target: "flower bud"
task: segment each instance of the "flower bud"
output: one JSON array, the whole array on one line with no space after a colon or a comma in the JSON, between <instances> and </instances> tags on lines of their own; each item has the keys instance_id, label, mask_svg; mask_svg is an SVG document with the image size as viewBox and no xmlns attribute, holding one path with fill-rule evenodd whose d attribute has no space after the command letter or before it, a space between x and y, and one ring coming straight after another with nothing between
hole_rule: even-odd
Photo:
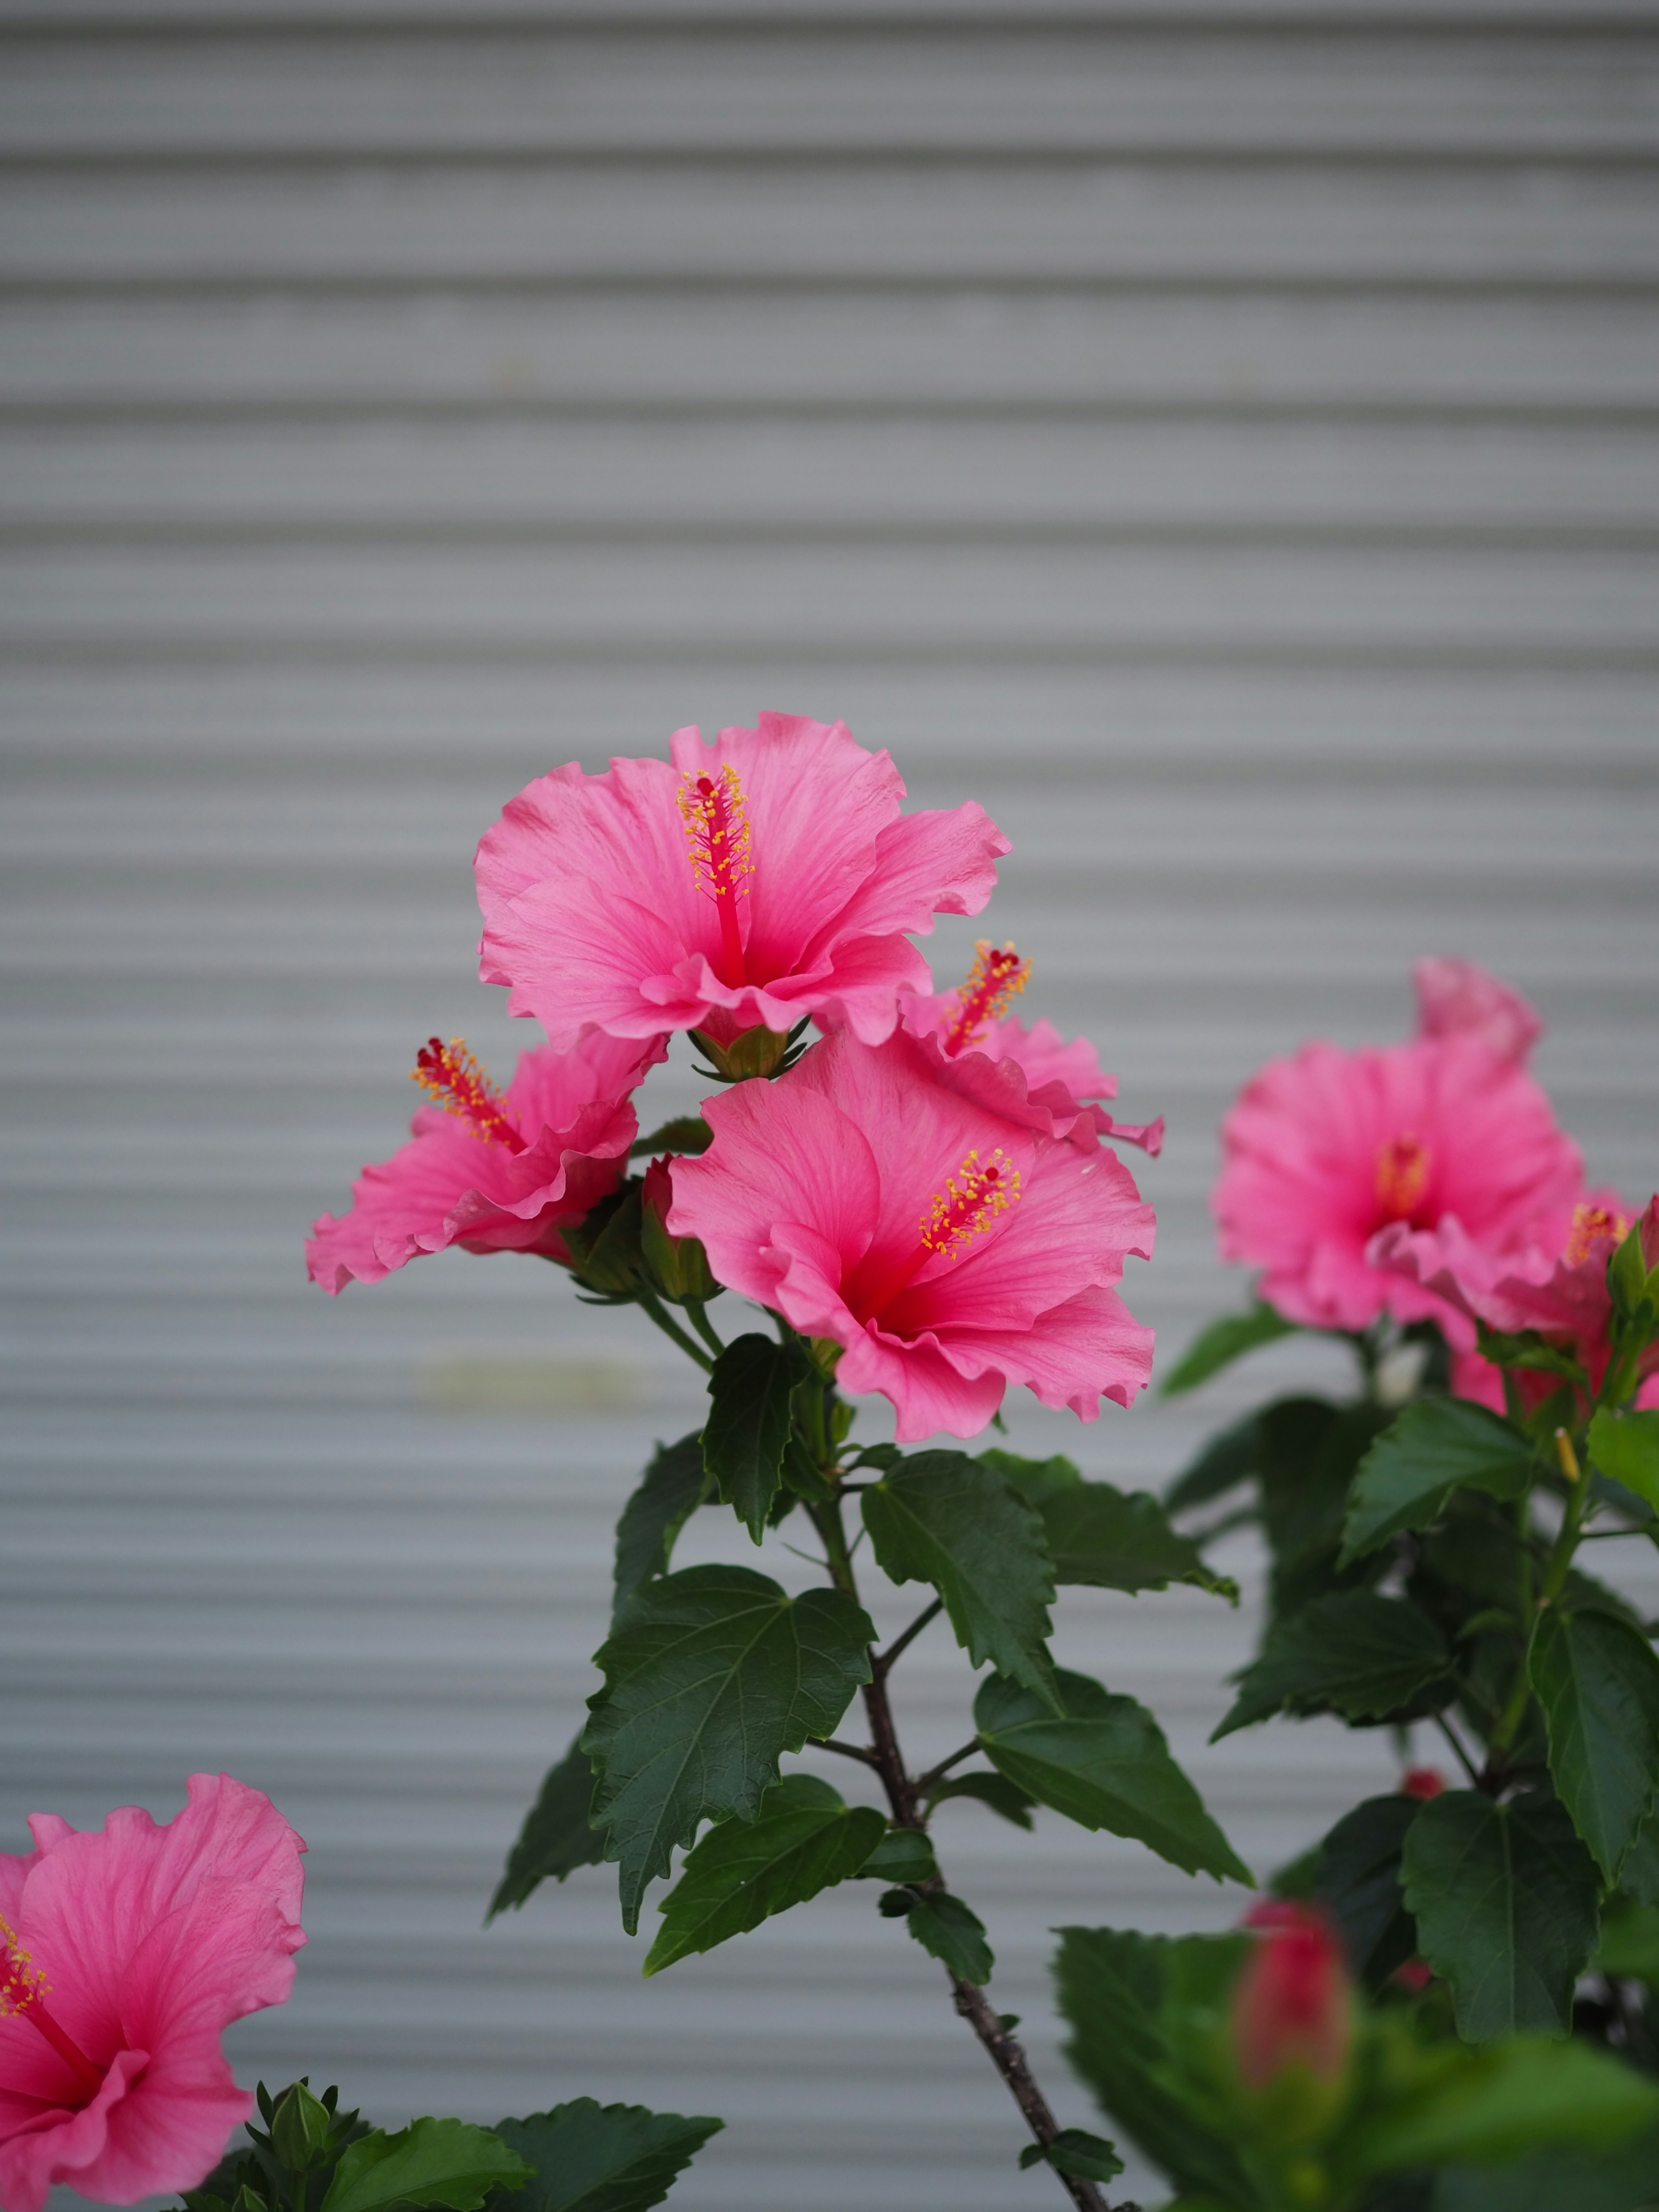
<instances>
[{"instance_id":1,"label":"flower bud","mask_svg":"<svg viewBox=\"0 0 1659 2212\"><path fill-rule=\"evenodd\" d=\"M1304 1904L1266 1903L1249 1915L1246 1924L1261 1930L1260 1939L1234 1987L1230 2024L1236 2076L1264 2131L1285 2142L1305 2141L1324 2131L1346 2100L1354 2032L1353 1997L1339 1937L1322 1913Z\"/></svg>"},{"instance_id":2,"label":"flower bud","mask_svg":"<svg viewBox=\"0 0 1659 2212\"><path fill-rule=\"evenodd\" d=\"M721 1287L712 1274L702 1244L696 1237L672 1236L665 1226L665 1218L673 1200L669 1157L651 1161L644 1178L641 1193L641 1246L647 1267L656 1287L672 1303L705 1302L717 1295Z\"/></svg>"},{"instance_id":3,"label":"flower bud","mask_svg":"<svg viewBox=\"0 0 1659 2212\"><path fill-rule=\"evenodd\" d=\"M283 2094L277 2103L270 2124L271 2142L279 2160L291 2172L302 2174L322 2162L326 2153L332 2118L326 2106L311 2093L304 2081L295 2081Z\"/></svg>"},{"instance_id":4,"label":"flower bud","mask_svg":"<svg viewBox=\"0 0 1659 2212\"><path fill-rule=\"evenodd\" d=\"M723 1043L716 1041L703 1029L691 1031L692 1040L717 1073L734 1080L771 1076L777 1072L789 1051L790 1035L759 1026L744 1030Z\"/></svg>"},{"instance_id":5,"label":"flower bud","mask_svg":"<svg viewBox=\"0 0 1659 2212\"><path fill-rule=\"evenodd\" d=\"M1433 1767L1419 1766L1407 1769L1401 1778L1399 1786L1400 1793L1423 1802L1427 1802L1443 1793L1448 1786L1444 1776Z\"/></svg>"}]
</instances>

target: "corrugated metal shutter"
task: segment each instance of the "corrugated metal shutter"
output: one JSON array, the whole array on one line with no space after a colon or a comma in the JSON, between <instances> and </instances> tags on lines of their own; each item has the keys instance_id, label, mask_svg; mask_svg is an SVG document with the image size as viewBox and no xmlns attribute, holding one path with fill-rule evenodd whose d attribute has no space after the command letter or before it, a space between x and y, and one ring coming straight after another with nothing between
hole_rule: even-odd
<instances>
[{"instance_id":1,"label":"corrugated metal shutter","mask_svg":"<svg viewBox=\"0 0 1659 2212\"><path fill-rule=\"evenodd\" d=\"M1167 1111L1160 1256L1131 1295L1171 1343L1227 1301L1204 1214L1219 1109L1255 1063L1316 1030L1352 1042L1404 1029L1406 963L1431 948L1486 957L1536 996L1552 1024L1541 1067L1600 1174L1645 1191L1653 1176L1659 410L1659 18L1650 6L1346 3L848 9L415 4L10 0L0 9L0 662L4 663L7 1358L3 1814L177 1803L186 1770L222 1765L269 1788L312 1840L311 1942L293 2004L236 2033L244 2070L340 2079L375 2112L521 2110L584 2091L729 2118L676 2201L686 2209L1036 2206L1053 2185L1013 2172L1013 2116L919 1957L860 1890L644 1984L598 1870L484 1934L481 1910L521 1810L581 1710L615 1513L653 1438L693 1425L696 1398L650 1346L530 1264L450 1258L330 1306L300 1279L304 1225L396 1137L413 1044L459 1028L501 1066L519 1040L472 980L471 840L528 775L775 705L848 720L899 757L920 804L980 796L1016 839L992 922L1036 959L1031 1005L1099 1038L1131 1111ZM1250 1625L1206 1600L1068 1596L1065 1651L1152 1703L1245 1856L1267 1867L1389 1766L1387 1746L1315 1725L1202 1748ZM1066 1918L1216 1926L1237 1899L1050 1820L1024 1842L963 1805L943 1839L1066 2118L1087 2121L1048 2016L1045 1930ZM1020 1410L1015 1436L1127 1482L1161 1482L1200 1430L1194 1413L1147 1406L1086 1431ZM905 1664L916 1749L961 1739L964 1680L938 1631ZM1265 1358L1248 1384L1318 1370L1295 1348ZM973 929L951 926L939 957L957 973Z\"/></svg>"}]
</instances>

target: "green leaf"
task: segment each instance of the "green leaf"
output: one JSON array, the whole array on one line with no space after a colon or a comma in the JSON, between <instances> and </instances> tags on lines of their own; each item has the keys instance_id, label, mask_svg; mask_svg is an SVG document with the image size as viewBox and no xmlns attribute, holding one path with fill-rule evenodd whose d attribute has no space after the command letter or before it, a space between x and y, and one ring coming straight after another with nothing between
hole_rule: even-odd
<instances>
[{"instance_id":1,"label":"green leaf","mask_svg":"<svg viewBox=\"0 0 1659 2212\"><path fill-rule=\"evenodd\" d=\"M1018 1827L1030 1832L1034 1826L1030 1811L1036 1801L999 1772L975 1771L947 1778L929 1792L930 1808L951 1797L963 1797L979 1801Z\"/></svg>"},{"instance_id":2,"label":"green leaf","mask_svg":"<svg viewBox=\"0 0 1659 2212\"><path fill-rule=\"evenodd\" d=\"M1255 1474L1261 1433L1261 1415L1254 1412L1209 1439L1167 1491L1164 1500L1165 1510L1174 1516L1224 1496Z\"/></svg>"},{"instance_id":3,"label":"green leaf","mask_svg":"<svg viewBox=\"0 0 1659 2212\"><path fill-rule=\"evenodd\" d=\"M583 1747L601 1768L593 1814L607 1828L606 1858L617 1863L624 1925L634 1933L645 1886L668 1869L672 1848L689 1844L703 1819L754 1818L764 1790L777 1781L781 1754L832 1732L860 1684L869 1680L872 1626L860 1608L839 1593L818 1589L793 1600L769 1577L739 1567L708 1565L683 1570L647 1587L596 1657L606 1685L592 1700Z\"/></svg>"},{"instance_id":4,"label":"green leaf","mask_svg":"<svg viewBox=\"0 0 1659 2212\"><path fill-rule=\"evenodd\" d=\"M709 1378L710 1409L702 1435L703 1462L722 1501L732 1505L758 1545L781 1479L782 1462L791 1429L791 1393L803 1377L799 1355L764 1334L751 1332L735 1340L716 1359Z\"/></svg>"},{"instance_id":5,"label":"green leaf","mask_svg":"<svg viewBox=\"0 0 1659 2212\"><path fill-rule=\"evenodd\" d=\"M1604 1407L1595 1413L1589 1425L1588 1448L1590 1459L1601 1474L1620 1483L1655 1509L1659 1509L1659 1411L1620 1413Z\"/></svg>"},{"instance_id":6,"label":"green leaf","mask_svg":"<svg viewBox=\"0 0 1659 2212\"><path fill-rule=\"evenodd\" d=\"M1250 1351L1294 1333L1297 1325L1286 1320L1265 1303L1258 1302L1244 1314L1224 1316L1206 1326L1161 1384L1162 1395L1176 1395L1192 1390Z\"/></svg>"},{"instance_id":7,"label":"green leaf","mask_svg":"<svg viewBox=\"0 0 1659 2212\"><path fill-rule=\"evenodd\" d=\"M938 1869L932 1844L924 1832L910 1828L890 1828L857 1870L860 1878L880 1879L893 1884L919 1884L938 1878Z\"/></svg>"},{"instance_id":8,"label":"green leaf","mask_svg":"<svg viewBox=\"0 0 1659 2212\"><path fill-rule=\"evenodd\" d=\"M1055 1678L1063 1711L1059 1718L1034 1693L1000 1675L988 1677L978 1694L974 1712L981 1742L995 1766L1020 1790L1083 1826L1140 1841L1182 1870L1251 1883L1251 1876L1206 1811L1195 1790L1172 1758L1153 1717L1132 1697L1111 1693L1087 1677L1061 1670Z\"/></svg>"},{"instance_id":9,"label":"green leaf","mask_svg":"<svg viewBox=\"0 0 1659 2212\"><path fill-rule=\"evenodd\" d=\"M725 2124L717 2118L653 2112L643 2107L617 2104L603 2106L586 2096L520 2120L502 2120L497 2131L534 2169L529 2185L492 2206L491 2212L644 2212L661 2203L696 2153Z\"/></svg>"},{"instance_id":10,"label":"green leaf","mask_svg":"<svg viewBox=\"0 0 1659 2212\"><path fill-rule=\"evenodd\" d=\"M1623 1893L1638 1902L1659 1907L1659 1820L1650 1816L1627 1856L1621 1871L1620 1887Z\"/></svg>"},{"instance_id":11,"label":"green leaf","mask_svg":"<svg viewBox=\"0 0 1659 2212\"><path fill-rule=\"evenodd\" d=\"M1318 1848L1311 1887L1340 1927L1355 1973L1374 1992L1416 1949L1415 1929L1403 1902L1401 1867L1404 1840L1420 1808L1420 1802L1400 1792L1364 1800L1334 1826Z\"/></svg>"},{"instance_id":12,"label":"green leaf","mask_svg":"<svg viewBox=\"0 0 1659 2212\"><path fill-rule=\"evenodd\" d=\"M1040 1509L1046 1498L1058 1492L1077 1489L1082 1483L1081 1473L1071 1460L1058 1454L1042 1462L1022 1457L995 1447L976 1455L978 1464L990 1468L1029 1502Z\"/></svg>"},{"instance_id":13,"label":"green leaf","mask_svg":"<svg viewBox=\"0 0 1659 2212\"><path fill-rule=\"evenodd\" d=\"M1618 1881L1624 1861L1653 1808L1659 1780L1659 1660L1644 1637L1621 1620L1599 1611L1566 1612L1552 1607L1539 1620L1528 1660L1531 1685L1546 1717L1551 1771L1558 1795L1610 1885Z\"/></svg>"},{"instance_id":14,"label":"green leaf","mask_svg":"<svg viewBox=\"0 0 1659 2212\"><path fill-rule=\"evenodd\" d=\"M1275 1621L1294 1615L1318 1596L1375 1579L1381 1565L1346 1566L1340 1559L1342 1522L1354 1477L1362 1458L1391 1418L1386 1410L1364 1401L1338 1407L1317 1399L1289 1399L1267 1407L1261 1416L1258 1477L1261 1522L1273 1555L1269 1589L1271 1613Z\"/></svg>"},{"instance_id":15,"label":"green leaf","mask_svg":"<svg viewBox=\"0 0 1659 2212\"><path fill-rule=\"evenodd\" d=\"M1171 1984L1206 1983L1213 1988L1218 2011L1250 1946L1249 1936L1165 1938L1105 1929L1062 1928L1054 1970L1059 2008L1073 2033L1066 2053L1103 2108L1180 2189L1235 2208L1261 2208L1261 2202L1229 2140L1206 2130L1186 2096L1164 2018Z\"/></svg>"},{"instance_id":16,"label":"green leaf","mask_svg":"<svg viewBox=\"0 0 1659 2212\"><path fill-rule=\"evenodd\" d=\"M706 1151L714 1139L712 1127L699 1115L672 1118L647 1136L639 1137L629 1148L629 1159L653 1157L665 1153L696 1156Z\"/></svg>"},{"instance_id":17,"label":"green leaf","mask_svg":"<svg viewBox=\"0 0 1659 2212\"><path fill-rule=\"evenodd\" d=\"M991 1978L994 1961L982 1923L960 1899L942 1890L921 1898L914 1905L905 1919L910 1933L927 1951L961 1980L983 1986Z\"/></svg>"},{"instance_id":18,"label":"green leaf","mask_svg":"<svg viewBox=\"0 0 1659 2212\"><path fill-rule=\"evenodd\" d=\"M1599 1973L1637 1978L1659 1989L1659 1908L1621 1896L1609 1902L1603 1913L1599 1946L1592 1970Z\"/></svg>"},{"instance_id":19,"label":"green leaf","mask_svg":"<svg viewBox=\"0 0 1659 2212\"><path fill-rule=\"evenodd\" d=\"M1509 2161L1529 2151L1558 2146L1602 2151L1627 2141L1659 2117L1659 2086L1620 2060L1580 2040L1558 2041L1536 2034L1519 2034L1437 2069L1420 2088L1360 2123L1349 2148L1360 2170L1413 2169L1448 2164Z\"/></svg>"},{"instance_id":20,"label":"green leaf","mask_svg":"<svg viewBox=\"0 0 1659 2212\"><path fill-rule=\"evenodd\" d=\"M543 1881L550 1877L562 1882L574 1869L603 1861L604 1840L589 1822L594 1792L593 1769L577 1739L562 1760L547 1771L538 1795L508 1856L502 1878L494 1894L486 1917L486 1925L505 1909L520 1907Z\"/></svg>"},{"instance_id":21,"label":"green leaf","mask_svg":"<svg viewBox=\"0 0 1659 2212\"><path fill-rule=\"evenodd\" d=\"M1451 1656L1438 1631L1413 1604L1358 1589L1337 1592L1316 1600L1297 1616L1271 1631L1262 1653L1240 1676L1237 1701L1212 1735L1212 1742L1284 1710L1300 1717L1331 1710L1354 1723L1419 1714L1449 1696Z\"/></svg>"},{"instance_id":22,"label":"green leaf","mask_svg":"<svg viewBox=\"0 0 1659 2212\"><path fill-rule=\"evenodd\" d=\"M1486 1360L1501 1368L1520 1368L1559 1375L1577 1382L1585 1379L1582 1363L1553 1345L1536 1329L1510 1333L1497 1331L1478 1319L1475 1325L1479 1351Z\"/></svg>"},{"instance_id":23,"label":"green leaf","mask_svg":"<svg viewBox=\"0 0 1659 2212\"><path fill-rule=\"evenodd\" d=\"M456 2119L422 2118L394 2134L375 2130L349 2145L336 2166L321 2212L380 2212L398 2205L448 2208L448 2212L474 2212L493 2189L517 2189L532 2178L532 2169L498 2134Z\"/></svg>"},{"instance_id":24,"label":"green leaf","mask_svg":"<svg viewBox=\"0 0 1659 2212\"><path fill-rule=\"evenodd\" d=\"M1565 2036L1571 2027L1572 1989L1596 1945L1600 1887L1594 1863L1575 1834L1565 1810L1552 1799L1523 1798L1503 1806L1479 1791L1448 1791L1423 1805L1412 1825L1401 1853L1405 1902L1416 1920L1420 1952L1452 1989L1458 2032L1468 2041L1482 2043L1526 2029Z\"/></svg>"},{"instance_id":25,"label":"green leaf","mask_svg":"<svg viewBox=\"0 0 1659 2212\"><path fill-rule=\"evenodd\" d=\"M1638 2212L1659 2202L1659 2129L1650 2129L1625 2149L1600 2155L1577 2150L1538 2153L1521 2162L1486 2168L1449 2168L1439 2174L1432 2203L1433 2212Z\"/></svg>"},{"instance_id":26,"label":"green leaf","mask_svg":"<svg viewBox=\"0 0 1659 2212\"><path fill-rule=\"evenodd\" d=\"M1027 1685L1059 1710L1047 1642L1055 1581L1037 1515L994 1470L960 1452L943 1450L915 1454L889 1471L862 1497L863 1515L880 1568L895 1582L931 1582L943 1600L957 1636L975 1668L988 1662Z\"/></svg>"},{"instance_id":27,"label":"green leaf","mask_svg":"<svg viewBox=\"0 0 1659 2212\"><path fill-rule=\"evenodd\" d=\"M1023 2171L1046 2160L1057 2172L1106 2183L1123 2171L1123 2164L1110 2142L1079 2129L1066 2129L1060 2130L1048 2145L1030 2144L1019 2153L1018 2165Z\"/></svg>"},{"instance_id":28,"label":"green leaf","mask_svg":"<svg viewBox=\"0 0 1659 2212\"><path fill-rule=\"evenodd\" d=\"M614 1574L613 1626L627 1601L648 1583L669 1571L673 1547L684 1523L702 1501L707 1486L701 1434L696 1432L670 1445L659 1444L640 1484L624 1508L617 1529Z\"/></svg>"},{"instance_id":29,"label":"green leaf","mask_svg":"<svg viewBox=\"0 0 1659 2212\"><path fill-rule=\"evenodd\" d=\"M1518 1432L1482 1407L1462 1399L1427 1399L1408 1406L1365 1455L1355 1481L1345 1528L1344 1562L1359 1557L1402 1530L1425 1528L1439 1517L1454 1490L1468 1486L1505 1501L1524 1493L1536 1473L1531 1446Z\"/></svg>"},{"instance_id":30,"label":"green leaf","mask_svg":"<svg viewBox=\"0 0 1659 2212\"><path fill-rule=\"evenodd\" d=\"M665 1920L642 1970L649 1977L690 1954L705 1952L859 1872L886 1832L885 1815L871 1808L848 1808L830 1784L808 1774L786 1777L766 1792L753 1822L728 1818L708 1831L687 1856L678 1881L658 1907Z\"/></svg>"},{"instance_id":31,"label":"green leaf","mask_svg":"<svg viewBox=\"0 0 1659 2212\"><path fill-rule=\"evenodd\" d=\"M1054 1489L1038 1501L1057 1583L1081 1584L1132 1592L1167 1588L1170 1582L1187 1583L1237 1601L1237 1584L1207 1568L1196 1543L1171 1528L1163 1507L1147 1492L1124 1493L1104 1483L1081 1483Z\"/></svg>"}]
</instances>

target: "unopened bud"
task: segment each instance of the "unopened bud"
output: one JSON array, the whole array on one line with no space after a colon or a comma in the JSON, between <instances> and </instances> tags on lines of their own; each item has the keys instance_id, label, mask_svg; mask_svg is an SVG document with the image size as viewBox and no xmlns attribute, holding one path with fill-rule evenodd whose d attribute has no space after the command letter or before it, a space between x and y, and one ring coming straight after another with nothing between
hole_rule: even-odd
<instances>
[{"instance_id":1,"label":"unopened bud","mask_svg":"<svg viewBox=\"0 0 1659 2212\"><path fill-rule=\"evenodd\" d=\"M328 2110L302 2081L295 2081L283 2094L277 2103L270 2126L271 2142L278 2158L289 2171L302 2174L321 2161L326 2150L331 2122Z\"/></svg>"},{"instance_id":2,"label":"unopened bud","mask_svg":"<svg viewBox=\"0 0 1659 2212\"><path fill-rule=\"evenodd\" d=\"M1400 1793L1422 1802L1427 1802L1443 1793L1448 1787L1446 1778L1438 1770L1425 1766L1415 1766L1406 1770L1399 1784Z\"/></svg>"},{"instance_id":3,"label":"unopened bud","mask_svg":"<svg viewBox=\"0 0 1659 2212\"><path fill-rule=\"evenodd\" d=\"M666 1216L673 1200L669 1158L665 1157L652 1161L645 1175L641 1192L641 1250L654 1285L671 1303L706 1302L718 1294L721 1287L712 1274L704 1249L698 1238L671 1235L666 1226Z\"/></svg>"},{"instance_id":4,"label":"unopened bud","mask_svg":"<svg viewBox=\"0 0 1659 2212\"><path fill-rule=\"evenodd\" d=\"M1234 1988L1231 2014L1232 2053L1237 2081L1249 2100L1257 2127L1283 2142L1302 2142L1321 2134L1336 2115L1346 2097L1354 2032L1352 1994L1340 1940L1323 1914L1304 1904L1277 1902L1259 1905L1246 1920L1261 1936Z\"/></svg>"},{"instance_id":5,"label":"unopened bud","mask_svg":"<svg viewBox=\"0 0 1659 2212\"><path fill-rule=\"evenodd\" d=\"M593 1207L579 1224L568 1225L560 1232L576 1278L586 1288L612 1297L631 1298L647 1279L641 1243L641 1213L639 1182L630 1180Z\"/></svg>"},{"instance_id":6,"label":"unopened bud","mask_svg":"<svg viewBox=\"0 0 1659 2212\"><path fill-rule=\"evenodd\" d=\"M733 1080L769 1077L778 1070L788 1052L790 1035L758 1026L742 1032L724 1043L714 1040L705 1030L691 1031L692 1041L705 1055L716 1073Z\"/></svg>"}]
</instances>

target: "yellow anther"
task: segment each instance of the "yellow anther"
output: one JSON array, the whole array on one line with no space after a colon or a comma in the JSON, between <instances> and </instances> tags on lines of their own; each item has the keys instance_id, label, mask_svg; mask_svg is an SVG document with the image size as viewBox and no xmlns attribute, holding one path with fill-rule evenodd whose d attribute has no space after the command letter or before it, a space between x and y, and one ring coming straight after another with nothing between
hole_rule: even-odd
<instances>
[{"instance_id":1,"label":"yellow anther","mask_svg":"<svg viewBox=\"0 0 1659 2212\"><path fill-rule=\"evenodd\" d=\"M945 1191L933 1198L929 1212L919 1224L920 1241L926 1252L956 1258L975 1235L988 1229L997 1216L1006 1212L1020 1194L1020 1171L1010 1167L1000 1146L982 1167L976 1150L969 1151L957 1176L949 1178Z\"/></svg>"}]
</instances>

